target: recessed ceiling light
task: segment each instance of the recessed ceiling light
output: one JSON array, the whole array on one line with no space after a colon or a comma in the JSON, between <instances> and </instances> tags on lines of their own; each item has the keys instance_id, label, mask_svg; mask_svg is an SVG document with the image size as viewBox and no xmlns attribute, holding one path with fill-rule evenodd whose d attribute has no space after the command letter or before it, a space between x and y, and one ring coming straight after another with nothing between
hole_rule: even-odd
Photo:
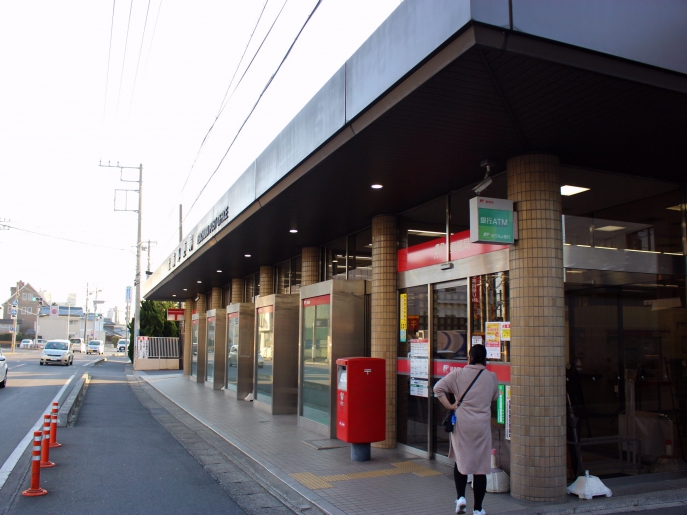
<instances>
[{"instance_id":1,"label":"recessed ceiling light","mask_svg":"<svg viewBox=\"0 0 687 515\"><path fill-rule=\"evenodd\" d=\"M408 229L407 233L422 236L445 236L446 232L428 231L422 230Z\"/></svg>"},{"instance_id":2,"label":"recessed ceiling light","mask_svg":"<svg viewBox=\"0 0 687 515\"><path fill-rule=\"evenodd\" d=\"M290 229L290 231L289 232L294 234L299 232L298 231L297 229Z\"/></svg>"},{"instance_id":3,"label":"recessed ceiling light","mask_svg":"<svg viewBox=\"0 0 687 515\"><path fill-rule=\"evenodd\" d=\"M251 254L245 254L245 258L246 256L247 258L251 257Z\"/></svg>"},{"instance_id":4,"label":"recessed ceiling light","mask_svg":"<svg viewBox=\"0 0 687 515\"><path fill-rule=\"evenodd\" d=\"M371 187L373 189L379 189L383 188L383 185L379 184L372 184Z\"/></svg>"},{"instance_id":5,"label":"recessed ceiling light","mask_svg":"<svg viewBox=\"0 0 687 515\"><path fill-rule=\"evenodd\" d=\"M589 188L580 187L568 185L564 185L562 186L561 187L561 194L565 196L571 196L589 190Z\"/></svg>"},{"instance_id":6,"label":"recessed ceiling light","mask_svg":"<svg viewBox=\"0 0 687 515\"><path fill-rule=\"evenodd\" d=\"M189 289L185 288L184 287L183 291L187 291Z\"/></svg>"},{"instance_id":7,"label":"recessed ceiling light","mask_svg":"<svg viewBox=\"0 0 687 515\"><path fill-rule=\"evenodd\" d=\"M176 294L173 294L172 297L176 297Z\"/></svg>"},{"instance_id":8,"label":"recessed ceiling light","mask_svg":"<svg viewBox=\"0 0 687 515\"><path fill-rule=\"evenodd\" d=\"M219 270L215 271L218 273L222 273L222 270L217 269Z\"/></svg>"},{"instance_id":9,"label":"recessed ceiling light","mask_svg":"<svg viewBox=\"0 0 687 515\"><path fill-rule=\"evenodd\" d=\"M200 280L197 281L198 284L202 284L202 281Z\"/></svg>"},{"instance_id":10,"label":"recessed ceiling light","mask_svg":"<svg viewBox=\"0 0 687 515\"><path fill-rule=\"evenodd\" d=\"M675 205L677 206L673 206L666 208L669 210L679 211L681 210L681 206L679 205Z\"/></svg>"},{"instance_id":11,"label":"recessed ceiling light","mask_svg":"<svg viewBox=\"0 0 687 515\"><path fill-rule=\"evenodd\" d=\"M609 225L593 229L596 231L598 231L611 232L621 230L626 228L626 227L610 225Z\"/></svg>"},{"instance_id":12,"label":"recessed ceiling light","mask_svg":"<svg viewBox=\"0 0 687 515\"><path fill-rule=\"evenodd\" d=\"M338 260L332 260L333 263L338 263Z\"/></svg>"}]
</instances>

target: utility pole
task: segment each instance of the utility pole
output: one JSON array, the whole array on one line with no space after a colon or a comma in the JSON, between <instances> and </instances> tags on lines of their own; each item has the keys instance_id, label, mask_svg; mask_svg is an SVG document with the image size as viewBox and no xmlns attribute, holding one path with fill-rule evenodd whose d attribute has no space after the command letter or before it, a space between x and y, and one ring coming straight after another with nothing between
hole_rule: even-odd
<instances>
[{"instance_id":1,"label":"utility pole","mask_svg":"<svg viewBox=\"0 0 687 515\"><path fill-rule=\"evenodd\" d=\"M147 261L146 276L148 276L152 274L150 271L150 257L151 245L156 244L158 243L156 242L151 242L151 240L147 240L147 245L142 245L142 250L147 250Z\"/></svg>"},{"instance_id":2,"label":"utility pole","mask_svg":"<svg viewBox=\"0 0 687 515\"><path fill-rule=\"evenodd\" d=\"M120 168L120 181L125 182L138 182L138 190L115 190L115 201L117 191L138 191L138 209L129 209L127 204L124 209L118 209L115 202L115 211L136 211L138 215L138 225L136 249L136 265L135 288L136 286L134 313L134 345L136 345L140 330L140 315L141 293L141 268L140 264L141 252L142 205L142 181L143 168L141 163L138 167L128 167L117 164L112 166L109 162L106 166L101 163L98 165L102 167ZM124 169L138 169L139 173L138 181L125 180L122 175Z\"/></svg>"}]
</instances>

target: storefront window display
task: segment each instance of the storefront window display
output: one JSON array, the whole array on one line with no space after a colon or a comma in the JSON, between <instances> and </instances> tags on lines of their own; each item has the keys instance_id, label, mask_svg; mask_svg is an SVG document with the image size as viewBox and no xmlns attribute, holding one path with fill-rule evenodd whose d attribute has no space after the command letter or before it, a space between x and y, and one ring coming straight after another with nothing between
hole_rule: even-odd
<instances>
[{"instance_id":1,"label":"storefront window display","mask_svg":"<svg viewBox=\"0 0 687 515\"><path fill-rule=\"evenodd\" d=\"M510 309L508 272L499 272L470 278L471 330L471 338L470 345L481 344L487 346L487 356L490 361L510 362Z\"/></svg>"}]
</instances>

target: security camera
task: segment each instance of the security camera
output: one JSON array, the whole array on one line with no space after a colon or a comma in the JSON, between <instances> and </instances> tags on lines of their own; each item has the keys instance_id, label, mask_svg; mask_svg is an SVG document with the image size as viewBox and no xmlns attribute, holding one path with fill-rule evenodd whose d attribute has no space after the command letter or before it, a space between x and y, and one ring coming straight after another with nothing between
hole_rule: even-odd
<instances>
[{"instance_id":1,"label":"security camera","mask_svg":"<svg viewBox=\"0 0 687 515\"><path fill-rule=\"evenodd\" d=\"M496 164L489 159L481 160L480 166L486 169L485 177L480 183L476 185L473 189L476 195L479 195L491 185L493 181L490 175L490 168Z\"/></svg>"}]
</instances>

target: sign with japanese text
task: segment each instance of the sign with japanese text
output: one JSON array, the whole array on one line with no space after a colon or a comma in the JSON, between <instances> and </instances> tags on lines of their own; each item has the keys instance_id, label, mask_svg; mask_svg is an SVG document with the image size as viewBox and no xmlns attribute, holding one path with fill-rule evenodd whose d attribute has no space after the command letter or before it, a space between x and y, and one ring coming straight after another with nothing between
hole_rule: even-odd
<instances>
[{"instance_id":1,"label":"sign with japanese text","mask_svg":"<svg viewBox=\"0 0 687 515\"><path fill-rule=\"evenodd\" d=\"M510 244L514 243L513 209L513 201L504 199L498 199L483 197L476 197L469 200L470 214L470 242L475 243L489 243Z\"/></svg>"},{"instance_id":2,"label":"sign with japanese text","mask_svg":"<svg viewBox=\"0 0 687 515\"><path fill-rule=\"evenodd\" d=\"M500 338L501 330L501 322L485 322L485 345L487 352L487 359L500 359L500 346L501 342Z\"/></svg>"},{"instance_id":3,"label":"sign with japanese text","mask_svg":"<svg viewBox=\"0 0 687 515\"><path fill-rule=\"evenodd\" d=\"M498 384L498 393L496 411L496 418L497 424L505 424L505 384Z\"/></svg>"},{"instance_id":4,"label":"sign with japanese text","mask_svg":"<svg viewBox=\"0 0 687 515\"><path fill-rule=\"evenodd\" d=\"M511 339L511 327L510 322L501 322L501 340L504 341L510 341Z\"/></svg>"},{"instance_id":5,"label":"sign with japanese text","mask_svg":"<svg viewBox=\"0 0 687 515\"><path fill-rule=\"evenodd\" d=\"M402 293L404 294L400 294L400 339L401 343L405 343L407 340L407 293Z\"/></svg>"}]
</instances>

